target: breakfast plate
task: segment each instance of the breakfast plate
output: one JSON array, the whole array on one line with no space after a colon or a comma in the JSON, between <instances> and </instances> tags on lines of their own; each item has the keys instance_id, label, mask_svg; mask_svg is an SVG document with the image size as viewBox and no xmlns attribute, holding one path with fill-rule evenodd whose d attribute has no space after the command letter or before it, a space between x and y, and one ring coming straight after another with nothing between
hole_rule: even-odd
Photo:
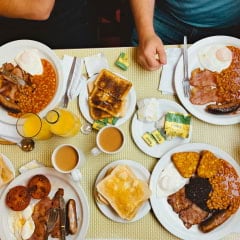
<instances>
[{"instance_id":1,"label":"breakfast plate","mask_svg":"<svg viewBox=\"0 0 240 240\"><path fill-rule=\"evenodd\" d=\"M54 51L47 46L42 43L36 41L28 40L17 40L5 44L0 47L0 66L5 63L8 62L13 62L15 57L24 50L31 49L37 49L41 58L47 59L50 63L51 62L54 68L57 75L57 89L53 98L49 104L43 110L38 113L42 117L50 110L56 107L57 105L60 101L62 96L63 96L64 86L62 68L60 60L56 54L55 55ZM17 119L7 114L6 110L4 110L1 106L0 108L0 120L6 123L11 124L15 124Z\"/></svg>"},{"instance_id":2,"label":"breakfast plate","mask_svg":"<svg viewBox=\"0 0 240 240\"><path fill-rule=\"evenodd\" d=\"M109 164L102 169L98 175L94 186L96 186L99 181L104 177L107 171L107 170L120 164L129 166L134 173L138 178L143 180L147 182L149 181L150 175L149 171L142 165L140 163L130 160L118 160ZM96 200L96 203L101 212L110 219L116 222L125 223L133 222L137 221L146 215L150 210L150 205L149 201L146 201L143 205L138 211L136 215L132 220L128 221L121 218L108 206L104 204L100 203Z\"/></svg>"},{"instance_id":3,"label":"breakfast plate","mask_svg":"<svg viewBox=\"0 0 240 240\"><path fill-rule=\"evenodd\" d=\"M84 117L89 123L93 123L93 121L94 121L90 115L89 111L88 98L89 94L88 92L87 83L88 83L95 80L98 75L99 74L96 74L89 78L86 83L82 92L79 96L79 103L80 109ZM126 122L132 115L135 109L136 103L136 94L135 90L132 86L127 97L126 107L126 113L124 117L119 118L115 125L118 126L119 126Z\"/></svg>"},{"instance_id":4,"label":"breakfast plate","mask_svg":"<svg viewBox=\"0 0 240 240\"><path fill-rule=\"evenodd\" d=\"M164 142L160 144L156 144L155 146L148 146L142 138L142 137L145 132L149 132L153 131L156 127L154 122L145 122L138 120L137 113L135 113L132 120L131 129L132 136L136 144L142 151L148 155L156 158L160 158L163 154L174 147L179 145L180 144L187 143L190 141L192 132L192 126L190 126L190 130L189 137L185 139L183 138L177 137L171 140L167 141ZM170 111L179 112L184 114L188 114L187 113L184 108L175 102L168 100L162 99L158 99L161 110L163 113L166 112Z\"/></svg>"},{"instance_id":5,"label":"breakfast plate","mask_svg":"<svg viewBox=\"0 0 240 240\"><path fill-rule=\"evenodd\" d=\"M206 105L195 105L191 103L189 99L184 96L183 88L182 84L183 76L183 57L181 56L175 70L175 78L174 82L177 95L184 107L193 115L201 120L212 124L219 125L226 125L235 124L240 122L240 114L223 114L219 115L208 113L205 109ZM228 46L233 46L240 47L240 39L232 37L226 36L215 36L211 37L208 37L198 41L192 45L188 49L188 72L190 77L192 70L196 69L196 68L200 67L200 63L198 59L198 52L203 49L207 46L211 45L222 44Z\"/></svg>"},{"instance_id":6,"label":"breakfast plate","mask_svg":"<svg viewBox=\"0 0 240 240\"><path fill-rule=\"evenodd\" d=\"M0 203L0 209L1 213L0 217L1 223L6 222L9 218L10 212L11 210L6 206L5 199L8 192L12 187L19 185L26 185L30 178L35 175L39 174L43 174L50 180L51 184L51 190L48 197L52 198L56 192L60 187L64 189L64 198L66 202L70 198L75 200L78 220L78 230L76 234L67 236L67 239L71 240L78 239L84 239L87 232L88 227L89 223L89 208L86 196L82 188L78 185L74 183L69 175L56 172L53 168L42 167L40 168L36 168L23 173L14 179L6 188L1 196ZM0 240L6 240L15 239L15 238L10 228L9 224L0 224ZM32 199L31 204L37 201ZM54 239L49 237L48 239Z\"/></svg>"},{"instance_id":7,"label":"breakfast plate","mask_svg":"<svg viewBox=\"0 0 240 240\"><path fill-rule=\"evenodd\" d=\"M239 232L240 209L233 215L224 223L208 233L204 233L200 231L196 225L195 225L188 229L184 226L181 220L178 216L172 209L172 208L167 201L167 197L160 197L158 194L158 180L162 172L171 162L171 154L178 152L191 151L195 151L199 152L202 150L208 150L218 157L225 160L231 164L240 176L240 168L237 162L229 155L227 153L216 147L211 145L200 143L188 143L179 146L167 152L158 162L155 166L151 175L150 182L150 188L152 192L150 199L151 205L154 213L159 222L170 232L174 235L181 239L188 240L207 240L218 239L222 238L227 235L234 232Z\"/></svg>"}]
</instances>

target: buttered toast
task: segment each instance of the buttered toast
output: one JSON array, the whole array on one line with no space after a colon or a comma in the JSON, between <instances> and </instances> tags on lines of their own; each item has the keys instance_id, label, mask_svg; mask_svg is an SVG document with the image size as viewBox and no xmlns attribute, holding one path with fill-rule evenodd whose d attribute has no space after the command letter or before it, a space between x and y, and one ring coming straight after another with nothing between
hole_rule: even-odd
<instances>
[{"instance_id":1,"label":"buttered toast","mask_svg":"<svg viewBox=\"0 0 240 240\"><path fill-rule=\"evenodd\" d=\"M100 197L100 202L107 202L116 212L121 218L128 220L132 220L136 215L139 209L147 200L150 196L151 192L148 186L147 182L137 178L136 176L128 166L122 165L117 165L111 172L111 173L104 177L96 186L96 190ZM105 200L102 201L101 196Z\"/></svg>"},{"instance_id":2,"label":"buttered toast","mask_svg":"<svg viewBox=\"0 0 240 240\"><path fill-rule=\"evenodd\" d=\"M94 82L95 83L89 83L88 86L89 96L88 101L90 112L89 110L91 116L94 120L98 120L109 117L124 117L125 113L126 98L133 84L127 80L122 78L111 72L109 70L103 69L98 76Z\"/></svg>"}]
</instances>

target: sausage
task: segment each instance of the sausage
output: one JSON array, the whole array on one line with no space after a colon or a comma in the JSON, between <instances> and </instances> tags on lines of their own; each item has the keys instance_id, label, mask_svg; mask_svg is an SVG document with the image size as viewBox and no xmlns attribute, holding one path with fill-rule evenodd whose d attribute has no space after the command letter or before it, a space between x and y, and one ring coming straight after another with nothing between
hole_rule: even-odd
<instances>
[{"instance_id":1,"label":"sausage","mask_svg":"<svg viewBox=\"0 0 240 240\"><path fill-rule=\"evenodd\" d=\"M209 113L218 114L224 114L231 113L237 111L240 106L240 101L235 101L237 102L233 102L219 105L217 104L211 104L207 105L206 109Z\"/></svg>"},{"instance_id":2,"label":"sausage","mask_svg":"<svg viewBox=\"0 0 240 240\"><path fill-rule=\"evenodd\" d=\"M222 210L222 211L215 213L210 217L201 223L199 225L200 230L205 233L212 231L214 229L223 223L231 216L231 212L227 210Z\"/></svg>"},{"instance_id":3,"label":"sausage","mask_svg":"<svg viewBox=\"0 0 240 240\"><path fill-rule=\"evenodd\" d=\"M67 221L68 231L70 234L74 234L76 233L78 228L77 219L76 204L74 199L69 199L67 203Z\"/></svg>"}]
</instances>

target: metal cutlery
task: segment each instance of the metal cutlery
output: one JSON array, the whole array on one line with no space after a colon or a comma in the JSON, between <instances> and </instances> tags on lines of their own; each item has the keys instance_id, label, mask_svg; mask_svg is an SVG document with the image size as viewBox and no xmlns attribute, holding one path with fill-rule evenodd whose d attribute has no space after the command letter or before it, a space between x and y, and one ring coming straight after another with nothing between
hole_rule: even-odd
<instances>
[{"instance_id":1,"label":"metal cutlery","mask_svg":"<svg viewBox=\"0 0 240 240\"><path fill-rule=\"evenodd\" d=\"M49 215L47 223L47 227L46 231L45 240L47 240L49 235L53 229L58 217L58 212L59 212L57 208L51 208L49 211Z\"/></svg>"},{"instance_id":2,"label":"metal cutlery","mask_svg":"<svg viewBox=\"0 0 240 240\"><path fill-rule=\"evenodd\" d=\"M187 43L187 36L184 36L184 41L183 56L183 60L184 74L184 78L182 83L183 83L184 96L187 97L189 97L190 86L188 72L188 60Z\"/></svg>"},{"instance_id":3,"label":"metal cutlery","mask_svg":"<svg viewBox=\"0 0 240 240\"><path fill-rule=\"evenodd\" d=\"M60 203L60 207L59 211L60 217L60 226L61 236L61 240L65 240L66 238L66 213L65 202L63 196L60 196L60 200L59 198Z\"/></svg>"},{"instance_id":4,"label":"metal cutlery","mask_svg":"<svg viewBox=\"0 0 240 240\"><path fill-rule=\"evenodd\" d=\"M66 89L63 101L63 107L66 108L67 108L69 100L68 91L68 90L70 86L70 84L72 80L75 67L76 63L77 57L74 57L73 60L69 74L67 82Z\"/></svg>"}]
</instances>

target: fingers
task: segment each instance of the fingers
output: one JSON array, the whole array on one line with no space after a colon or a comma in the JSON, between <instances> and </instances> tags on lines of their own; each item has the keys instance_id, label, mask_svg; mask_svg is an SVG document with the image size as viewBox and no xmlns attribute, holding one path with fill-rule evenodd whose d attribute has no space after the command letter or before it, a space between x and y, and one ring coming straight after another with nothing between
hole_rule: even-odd
<instances>
[{"instance_id":1,"label":"fingers","mask_svg":"<svg viewBox=\"0 0 240 240\"><path fill-rule=\"evenodd\" d=\"M159 69L161 66L167 62L166 55L161 39L157 36L151 36L153 37L149 38L144 41L142 41L138 48L137 55L138 59L138 63L145 69L151 71Z\"/></svg>"}]
</instances>

